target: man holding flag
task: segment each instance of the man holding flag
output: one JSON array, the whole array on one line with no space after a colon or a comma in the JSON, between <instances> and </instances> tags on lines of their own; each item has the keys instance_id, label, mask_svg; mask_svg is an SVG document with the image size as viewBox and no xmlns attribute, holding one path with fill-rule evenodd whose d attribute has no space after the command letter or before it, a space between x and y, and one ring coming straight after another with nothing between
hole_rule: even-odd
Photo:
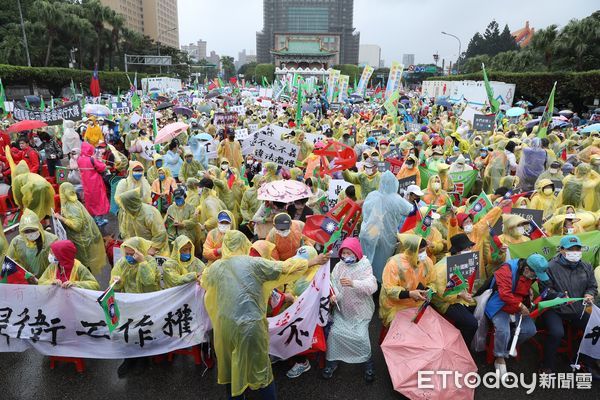
<instances>
[{"instance_id":1,"label":"man holding flag","mask_svg":"<svg viewBox=\"0 0 600 400\"><path fill-rule=\"evenodd\" d=\"M564 320L573 328L580 329L585 329L590 316L585 310L593 301L598 294L597 283L594 276L594 268L588 263L581 260L583 247L579 238L574 235L567 235L560 240L560 252L548 262L548 272L549 280L541 283L540 291L547 291L544 299L552 299L564 294L566 298L584 298L583 302L579 301L563 304L557 307L545 311L540 315L547 332L544 343L544 356L542 362L542 370L546 372L554 372L556 365L556 357L557 351L564 334Z\"/></svg>"}]
</instances>

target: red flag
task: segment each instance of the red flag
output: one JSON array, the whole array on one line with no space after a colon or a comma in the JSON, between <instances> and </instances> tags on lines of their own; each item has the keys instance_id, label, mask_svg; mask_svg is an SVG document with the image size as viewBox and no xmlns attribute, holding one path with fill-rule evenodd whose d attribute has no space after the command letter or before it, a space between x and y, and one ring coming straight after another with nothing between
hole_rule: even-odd
<instances>
[{"instance_id":1,"label":"red flag","mask_svg":"<svg viewBox=\"0 0 600 400\"><path fill-rule=\"evenodd\" d=\"M421 215L419 211L416 206L415 206L413 210L406 218L400 230L400 233L403 233L412 229L414 229L421 220Z\"/></svg>"},{"instance_id":2,"label":"red flag","mask_svg":"<svg viewBox=\"0 0 600 400\"><path fill-rule=\"evenodd\" d=\"M233 172L229 171L228 170L228 175L227 180L228 188L231 189L235 180L235 176Z\"/></svg>"},{"instance_id":3,"label":"red flag","mask_svg":"<svg viewBox=\"0 0 600 400\"><path fill-rule=\"evenodd\" d=\"M476 273L475 272L471 274L471 275L468 279L468 293L471 294L474 285Z\"/></svg>"},{"instance_id":4,"label":"red flag","mask_svg":"<svg viewBox=\"0 0 600 400\"><path fill-rule=\"evenodd\" d=\"M562 150L561 155L561 159L566 162L567 160L567 151L566 147Z\"/></svg>"},{"instance_id":5,"label":"red flag","mask_svg":"<svg viewBox=\"0 0 600 400\"><path fill-rule=\"evenodd\" d=\"M100 95L100 86L99 82L98 67L96 63L95 67L90 85L90 92L93 97L99 97Z\"/></svg>"},{"instance_id":6,"label":"red flag","mask_svg":"<svg viewBox=\"0 0 600 400\"><path fill-rule=\"evenodd\" d=\"M304 235L320 244L324 244L327 243L338 228L338 222L325 215L313 215L307 217L303 232Z\"/></svg>"},{"instance_id":7,"label":"red flag","mask_svg":"<svg viewBox=\"0 0 600 400\"><path fill-rule=\"evenodd\" d=\"M536 223L533 223L531 224L533 228L529 235L529 238L532 240L538 239L546 236L543 232L537 225Z\"/></svg>"}]
</instances>

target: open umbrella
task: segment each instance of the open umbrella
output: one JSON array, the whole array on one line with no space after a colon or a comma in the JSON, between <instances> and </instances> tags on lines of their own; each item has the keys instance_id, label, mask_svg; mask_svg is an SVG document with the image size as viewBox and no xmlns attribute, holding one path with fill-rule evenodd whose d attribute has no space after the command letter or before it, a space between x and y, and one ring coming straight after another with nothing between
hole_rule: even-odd
<instances>
[{"instance_id":1,"label":"open umbrella","mask_svg":"<svg viewBox=\"0 0 600 400\"><path fill-rule=\"evenodd\" d=\"M271 201L275 201L285 203L290 203L296 200L308 198L312 195L312 190L305 184L295 180L280 180L267 183L261 186L258 190L258 200Z\"/></svg>"},{"instance_id":2,"label":"open umbrella","mask_svg":"<svg viewBox=\"0 0 600 400\"><path fill-rule=\"evenodd\" d=\"M189 108L181 106L177 107L176 106L173 110L173 112L176 114L186 115L184 116L191 117L193 114L193 110L192 110Z\"/></svg>"},{"instance_id":3,"label":"open umbrella","mask_svg":"<svg viewBox=\"0 0 600 400\"><path fill-rule=\"evenodd\" d=\"M211 91L205 96L207 100L208 99L209 99L217 97L220 95L220 91L217 89L215 89Z\"/></svg>"},{"instance_id":4,"label":"open umbrella","mask_svg":"<svg viewBox=\"0 0 600 400\"><path fill-rule=\"evenodd\" d=\"M533 104L528 101L522 100L519 101L515 103L518 106L525 106L529 107L533 105Z\"/></svg>"},{"instance_id":5,"label":"open umbrella","mask_svg":"<svg viewBox=\"0 0 600 400\"><path fill-rule=\"evenodd\" d=\"M397 313L388 333L381 346L388 368L394 389L410 399L427 399L446 400L461 399L466 400L474 398L474 389L470 389L461 383L462 388L456 387L452 376L448 377L446 388L442 387L442 375L433 374L427 377L432 379L428 383L433 389L418 388L418 371L457 371L464 375L470 372L477 372L477 367L470 354L460 332L451 324L429 306L417 324L411 321L417 312L416 308L405 309Z\"/></svg>"},{"instance_id":6,"label":"open umbrella","mask_svg":"<svg viewBox=\"0 0 600 400\"><path fill-rule=\"evenodd\" d=\"M210 134L206 133L201 133L196 135L193 137L197 139L200 141L209 141L213 140L213 138Z\"/></svg>"},{"instance_id":7,"label":"open umbrella","mask_svg":"<svg viewBox=\"0 0 600 400\"><path fill-rule=\"evenodd\" d=\"M573 116L574 112L570 110L561 110L563 111L559 111L559 115L563 116L567 118L571 118Z\"/></svg>"},{"instance_id":8,"label":"open umbrella","mask_svg":"<svg viewBox=\"0 0 600 400\"><path fill-rule=\"evenodd\" d=\"M596 108L594 111L595 114L600 114L600 108Z\"/></svg>"},{"instance_id":9,"label":"open umbrella","mask_svg":"<svg viewBox=\"0 0 600 400\"><path fill-rule=\"evenodd\" d=\"M507 110L506 115L509 117L517 117L525 113L525 111L523 108L519 107L514 107Z\"/></svg>"},{"instance_id":10,"label":"open umbrella","mask_svg":"<svg viewBox=\"0 0 600 400\"><path fill-rule=\"evenodd\" d=\"M543 114L544 110L545 110L545 106L538 106L531 110L531 113L534 114ZM558 114L558 109L556 108L553 109L553 114Z\"/></svg>"},{"instance_id":11,"label":"open umbrella","mask_svg":"<svg viewBox=\"0 0 600 400\"><path fill-rule=\"evenodd\" d=\"M111 112L109 108L101 104L99 104L87 103L84 107L82 111L87 114L89 115L93 115L98 117L103 116L101 117L105 117L111 114Z\"/></svg>"},{"instance_id":12,"label":"open umbrella","mask_svg":"<svg viewBox=\"0 0 600 400\"><path fill-rule=\"evenodd\" d=\"M581 130L582 133L599 132L600 132L600 123L596 123L594 124L593 124L586 126L582 129Z\"/></svg>"},{"instance_id":13,"label":"open umbrella","mask_svg":"<svg viewBox=\"0 0 600 400\"><path fill-rule=\"evenodd\" d=\"M162 110L170 108L175 106L173 103L169 102L163 102L156 106L156 110Z\"/></svg>"},{"instance_id":14,"label":"open umbrella","mask_svg":"<svg viewBox=\"0 0 600 400\"><path fill-rule=\"evenodd\" d=\"M184 132L188 129L188 125L184 123L180 122L176 122L165 126L165 127L159 130L157 136L155 140L155 144L165 143L175 138L183 132Z\"/></svg>"},{"instance_id":15,"label":"open umbrella","mask_svg":"<svg viewBox=\"0 0 600 400\"><path fill-rule=\"evenodd\" d=\"M15 133L19 132L32 130L37 129L48 126L45 122L38 120L23 120L12 125L7 129L6 133Z\"/></svg>"}]
</instances>

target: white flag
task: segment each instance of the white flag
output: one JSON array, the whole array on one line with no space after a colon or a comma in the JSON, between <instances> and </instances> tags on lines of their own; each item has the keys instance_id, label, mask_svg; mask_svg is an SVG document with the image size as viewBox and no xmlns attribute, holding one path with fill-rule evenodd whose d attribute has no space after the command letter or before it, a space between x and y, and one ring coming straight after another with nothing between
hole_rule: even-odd
<instances>
[{"instance_id":1,"label":"white flag","mask_svg":"<svg viewBox=\"0 0 600 400\"><path fill-rule=\"evenodd\" d=\"M283 359L287 359L309 349L312 345L313 337L317 324L324 327L327 323L329 314L330 276L330 265L328 261L317 271L310 285L296 300L291 306L279 315L268 319L270 340L270 354Z\"/></svg>"},{"instance_id":2,"label":"white flag","mask_svg":"<svg viewBox=\"0 0 600 400\"><path fill-rule=\"evenodd\" d=\"M579 353L585 354L595 359L600 359L600 309L596 305L592 305L593 309L582 338L579 350Z\"/></svg>"}]
</instances>

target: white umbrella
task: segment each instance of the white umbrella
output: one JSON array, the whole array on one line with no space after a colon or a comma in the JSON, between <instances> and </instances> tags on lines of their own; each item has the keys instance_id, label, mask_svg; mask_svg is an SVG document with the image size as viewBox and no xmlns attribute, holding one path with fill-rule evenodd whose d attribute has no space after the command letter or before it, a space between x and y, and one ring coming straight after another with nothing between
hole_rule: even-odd
<instances>
[{"instance_id":1,"label":"white umbrella","mask_svg":"<svg viewBox=\"0 0 600 400\"><path fill-rule=\"evenodd\" d=\"M83 113L100 117L100 116L105 117L111 114L111 112L109 108L103 105L99 104L88 103L84 106L83 111Z\"/></svg>"}]
</instances>

